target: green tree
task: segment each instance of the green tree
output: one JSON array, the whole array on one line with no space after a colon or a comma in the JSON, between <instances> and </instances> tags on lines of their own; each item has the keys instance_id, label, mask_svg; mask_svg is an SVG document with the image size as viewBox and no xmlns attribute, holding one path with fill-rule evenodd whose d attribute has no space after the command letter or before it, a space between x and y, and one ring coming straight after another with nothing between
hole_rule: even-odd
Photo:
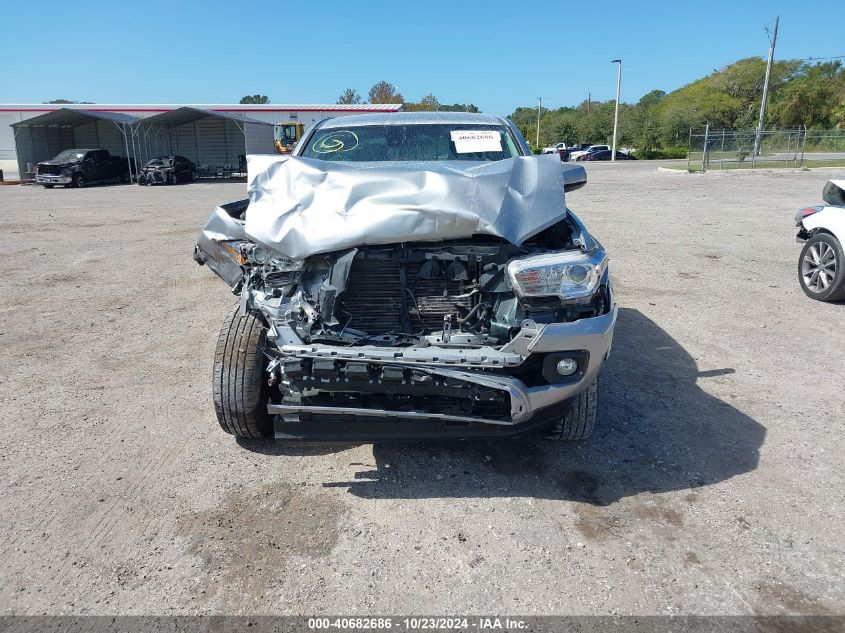
<instances>
[{"instance_id":1,"label":"green tree","mask_svg":"<svg viewBox=\"0 0 845 633\"><path fill-rule=\"evenodd\" d=\"M835 112L845 90L845 74L839 60L817 64L804 64L795 77L781 88L778 94L774 95L770 109L771 119L776 125L783 127L795 127L803 124L809 127L831 127L837 124Z\"/></svg>"},{"instance_id":2,"label":"green tree","mask_svg":"<svg viewBox=\"0 0 845 633\"><path fill-rule=\"evenodd\" d=\"M509 117L514 124L520 131L533 148L536 138L537 107L518 107ZM541 118L550 111L546 108L541 108Z\"/></svg>"},{"instance_id":3,"label":"green tree","mask_svg":"<svg viewBox=\"0 0 845 633\"><path fill-rule=\"evenodd\" d=\"M420 100L420 102L414 103L404 103L404 110L409 111L437 111L440 109L441 105L437 99L433 94L429 93Z\"/></svg>"},{"instance_id":4,"label":"green tree","mask_svg":"<svg viewBox=\"0 0 845 633\"><path fill-rule=\"evenodd\" d=\"M665 91L656 89L647 93L638 101L637 105L641 107L647 108L656 106L666 95Z\"/></svg>"},{"instance_id":5,"label":"green tree","mask_svg":"<svg viewBox=\"0 0 845 633\"><path fill-rule=\"evenodd\" d=\"M661 145L659 106L666 94L663 90L652 90L641 98L636 105L628 110L625 119L627 123L624 129L626 130L625 143L632 145L639 151L641 156L647 156Z\"/></svg>"},{"instance_id":6,"label":"green tree","mask_svg":"<svg viewBox=\"0 0 845 633\"><path fill-rule=\"evenodd\" d=\"M845 129L845 99L842 99L837 106L833 109L832 116L832 121L837 129Z\"/></svg>"},{"instance_id":7,"label":"green tree","mask_svg":"<svg viewBox=\"0 0 845 633\"><path fill-rule=\"evenodd\" d=\"M440 109L440 104L437 98L433 94L429 93L423 97L419 103L420 109L424 111L436 111Z\"/></svg>"},{"instance_id":8,"label":"green tree","mask_svg":"<svg viewBox=\"0 0 845 633\"><path fill-rule=\"evenodd\" d=\"M603 102L592 102L589 113L582 113L578 120L577 131L580 141L594 144L607 143L612 139L615 104L613 100ZM620 127L625 129L624 117L620 115Z\"/></svg>"},{"instance_id":9,"label":"green tree","mask_svg":"<svg viewBox=\"0 0 845 633\"><path fill-rule=\"evenodd\" d=\"M361 104L361 97L359 93L355 89L351 88L347 88L339 97L336 103L339 104Z\"/></svg>"},{"instance_id":10,"label":"green tree","mask_svg":"<svg viewBox=\"0 0 845 633\"><path fill-rule=\"evenodd\" d=\"M619 125L619 144L636 147L644 156L653 150L687 145L690 129L702 130L708 122L712 128L749 129L757 123L766 65L761 57L740 60L667 94L661 90L652 90L634 104L620 104ZM845 127L845 73L840 62L807 63L799 60L780 60L773 64L770 82L767 124L780 127ZM612 137L614 101L584 102L575 107L543 110L541 114L541 145L563 142L609 143ZM532 145L535 141L537 109L530 106L516 108L510 117Z\"/></svg>"},{"instance_id":11,"label":"green tree","mask_svg":"<svg viewBox=\"0 0 845 633\"><path fill-rule=\"evenodd\" d=\"M759 115L759 110L765 76L766 62L760 58L749 58L738 61L711 75L707 81L712 90L726 94L737 101L736 109L731 126L737 128L754 126ZM770 94L774 95L788 82L792 79L796 71L800 66L800 62L792 61L778 61L773 64L770 79Z\"/></svg>"},{"instance_id":12,"label":"green tree","mask_svg":"<svg viewBox=\"0 0 845 633\"><path fill-rule=\"evenodd\" d=\"M549 113L541 119L541 144L545 146L551 145L562 142L572 145L578 140L578 122L579 114L574 108L563 108Z\"/></svg>"},{"instance_id":13,"label":"green tree","mask_svg":"<svg viewBox=\"0 0 845 633\"><path fill-rule=\"evenodd\" d=\"M241 98L239 102L241 104L267 104L271 102L267 96L263 95L255 94L257 95L248 95Z\"/></svg>"},{"instance_id":14,"label":"green tree","mask_svg":"<svg viewBox=\"0 0 845 633\"><path fill-rule=\"evenodd\" d=\"M687 104L676 106L661 112L659 124L659 134L660 144L665 147L687 146L690 130L703 128L702 120L694 109Z\"/></svg>"},{"instance_id":15,"label":"green tree","mask_svg":"<svg viewBox=\"0 0 845 633\"><path fill-rule=\"evenodd\" d=\"M456 103L451 105L441 104L439 108L440 111L453 112L465 112L476 113L480 112L479 108L473 104L468 104Z\"/></svg>"},{"instance_id":16,"label":"green tree","mask_svg":"<svg viewBox=\"0 0 845 633\"><path fill-rule=\"evenodd\" d=\"M368 94L370 103L377 104L400 104L404 102L404 98L394 85L385 81L380 81L373 85L370 89Z\"/></svg>"}]
</instances>

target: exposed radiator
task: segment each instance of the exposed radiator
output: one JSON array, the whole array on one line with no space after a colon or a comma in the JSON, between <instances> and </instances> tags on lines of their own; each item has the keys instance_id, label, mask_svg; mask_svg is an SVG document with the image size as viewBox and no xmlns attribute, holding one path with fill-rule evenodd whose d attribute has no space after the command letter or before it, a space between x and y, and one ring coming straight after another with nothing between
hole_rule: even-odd
<instances>
[{"instance_id":1,"label":"exposed radiator","mask_svg":"<svg viewBox=\"0 0 845 633\"><path fill-rule=\"evenodd\" d=\"M395 260L356 258L353 262L340 307L342 311L352 316L347 326L373 335L400 331L401 315L406 305L413 311L415 303L406 291L404 304L400 270L401 264ZM442 330L444 315L449 314L464 316L471 307L470 298L454 299L455 295L465 294L465 282L449 280L444 276L433 279L421 279L416 276L422 263L407 263L405 267L406 286L413 294L420 313L408 315L412 333L416 333L423 329L427 333ZM344 324L349 317L341 313L338 319Z\"/></svg>"}]
</instances>

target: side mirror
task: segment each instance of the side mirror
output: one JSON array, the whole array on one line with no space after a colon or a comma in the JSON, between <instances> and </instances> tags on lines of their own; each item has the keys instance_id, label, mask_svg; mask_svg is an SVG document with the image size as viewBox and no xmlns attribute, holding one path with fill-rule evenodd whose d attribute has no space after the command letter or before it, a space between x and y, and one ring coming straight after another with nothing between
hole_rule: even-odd
<instances>
[{"instance_id":1,"label":"side mirror","mask_svg":"<svg viewBox=\"0 0 845 633\"><path fill-rule=\"evenodd\" d=\"M582 188L587 182L587 174L585 168L580 165L576 165L561 163L563 173L564 187L565 192L573 191Z\"/></svg>"},{"instance_id":2,"label":"side mirror","mask_svg":"<svg viewBox=\"0 0 845 633\"><path fill-rule=\"evenodd\" d=\"M823 188L823 199L825 203L835 206L845 206L845 180L839 180L835 181L828 181Z\"/></svg>"}]
</instances>

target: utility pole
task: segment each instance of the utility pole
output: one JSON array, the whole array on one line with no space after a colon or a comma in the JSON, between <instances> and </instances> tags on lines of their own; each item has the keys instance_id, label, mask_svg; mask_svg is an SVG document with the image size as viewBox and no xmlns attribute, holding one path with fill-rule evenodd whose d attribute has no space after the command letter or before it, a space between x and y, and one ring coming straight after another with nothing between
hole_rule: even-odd
<instances>
[{"instance_id":1,"label":"utility pole","mask_svg":"<svg viewBox=\"0 0 845 633\"><path fill-rule=\"evenodd\" d=\"M588 93L587 108L587 114L589 115L591 112L591 93Z\"/></svg>"},{"instance_id":2,"label":"utility pole","mask_svg":"<svg viewBox=\"0 0 845 633\"><path fill-rule=\"evenodd\" d=\"M540 144L540 120L541 110L542 98L538 97L537 123L536 140L536 146L539 150Z\"/></svg>"},{"instance_id":3,"label":"utility pole","mask_svg":"<svg viewBox=\"0 0 845 633\"><path fill-rule=\"evenodd\" d=\"M621 77L622 59L617 59L615 60L611 60L611 63L618 63L618 71L616 93L616 98L614 118L613 135L611 161L615 162L616 158L618 123L619 105L621 85Z\"/></svg>"},{"instance_id":4,"label":"utility pole","mask_svg":"<svg viewBox=\"0 0 845 633\"><path fill-rule=\"evenodd\" d=\"M774 27L769 50L763 89L760 112L755 139L753 156L759 156L761 147L763 128L765 119L768 91L778 30L779 16L775 16Z\"/></svg>"}]
</instances>

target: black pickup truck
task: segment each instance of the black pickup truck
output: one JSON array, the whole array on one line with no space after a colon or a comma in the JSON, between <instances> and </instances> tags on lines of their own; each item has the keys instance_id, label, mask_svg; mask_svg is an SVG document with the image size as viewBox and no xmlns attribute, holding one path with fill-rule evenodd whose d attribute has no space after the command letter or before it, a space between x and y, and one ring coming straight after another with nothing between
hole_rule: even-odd
<instances>
[{"instance_id":1,"label":"black pickup truck","mask_svg":"<svg viewBox=\"0 0 845 633\"><path fill-rule=\"evenodd\" d=\"M63 185L69 187L81 188L88 184L112 181L129 182L129 161L125 158L111 155L107 149L70 149L63 151L52 160L38 163L36 171L36 182L47 188L51 188L56 185Z\"/></svg>"}]
</instances>

